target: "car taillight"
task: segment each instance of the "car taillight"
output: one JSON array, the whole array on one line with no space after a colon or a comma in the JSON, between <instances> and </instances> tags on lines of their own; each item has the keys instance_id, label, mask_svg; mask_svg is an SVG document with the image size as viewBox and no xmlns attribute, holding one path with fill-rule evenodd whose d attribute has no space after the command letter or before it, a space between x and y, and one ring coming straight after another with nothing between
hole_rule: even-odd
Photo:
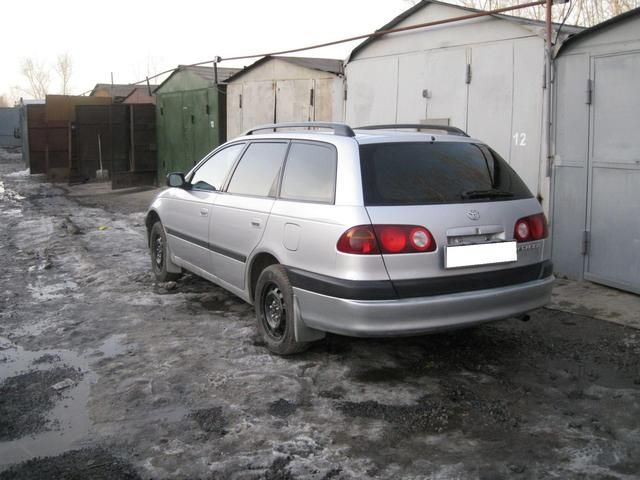
<instances>
[{"instance_id":1,"label":"car taillight","mask_svg":"<svg viewBox=\"0 0 640 480\"><path fill-rule=\"evenodd\" d=\"M363 225L354 227L343 233L338 242L337 245L338 250L345 253L362 254L375 254L380 253L374 233L370 226Z\"/></svg>"},{"instance_id":2,"label":"car taillight","mask_svg":"<svg viewBox=\"0 0 640 480\"><path fill-rule=\"evenodd\" d=\"M541 213L521 218L517 221L514 228L514 238L519 242L539 240L547 237L548 235L547 223L544 214Z\"/></svg>"},{"instance_id":3,"label":"car taillight","mask_svg":"<svg viewBox=\"0 0 640 480\"><path fill-rule=\"evenodd\" d=\"M430 232L424 227L412 225L361 225L351 228L342 234L337 244L337 250L344 253L359 254L387 254L428 252L436 250L436 243Z\"/></svg>"}]
</instances>

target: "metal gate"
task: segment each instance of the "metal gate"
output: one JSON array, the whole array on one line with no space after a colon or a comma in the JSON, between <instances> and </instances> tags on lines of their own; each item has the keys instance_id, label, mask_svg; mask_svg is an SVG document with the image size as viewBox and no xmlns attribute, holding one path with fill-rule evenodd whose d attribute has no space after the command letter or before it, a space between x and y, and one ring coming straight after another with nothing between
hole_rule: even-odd
<instances>
[{"instance_id":1,"label":"metal gate","mask_svg":"<svg viewBox=\"0 0 640 480\"><path fill-rule=\"evenodd\" d=\"M96 171L100 169L107 170L113 189L155 184L156 175L156 145L155 106L151 104L116 104L114 105L81 105L76 107L76 117L77 159L73 171L83 180L96 178Z\"/></svg>"},{"instance_id":2,"label":"metal gate","mask_svg":"<svg viewBox=\"0 0 640 480\"><path fill-rule=\"evenodd\" d=\"M101 169L108 171L111 175L116 171L128 170L129 165L128 156L129 146L127 105L78 105L76 109L76 116L77 158L72 170L75 175L79 175L85 179L96 179L96 172Z\"/></svg>"},{"instance_id":3,"label":"metal gate","mask_svg":"<svg viewBox=\"0 0 640 480\"><path fill-rule=\"evenodd\" d=\"M591 92L587 224L585 239L585 279L633 292L640 293L640 134L640 94L637 87L640 76L640 51L622 54L593 57L591 64Z\"/></svg>"}]
</instances>

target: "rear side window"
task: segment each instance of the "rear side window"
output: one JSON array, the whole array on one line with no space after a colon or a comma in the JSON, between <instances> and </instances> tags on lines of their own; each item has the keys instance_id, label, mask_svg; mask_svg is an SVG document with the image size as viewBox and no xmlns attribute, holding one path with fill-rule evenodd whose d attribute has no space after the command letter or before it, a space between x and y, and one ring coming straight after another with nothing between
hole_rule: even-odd
<instances>
[{"instance_id":1,"label":"rear side window","mask_svg":"<svg viewBox=\"0 0 640 480\"><path fill-rule=\"evenodd\" d=\"M236 144L219 151L212 156L196 171L191 180L192 188L200 190L204 190L215 191L220 189L231 167L244 146L244 144Z\"/></svg>"},{"instance_id":2,"label":"rear side window","mask_svg":"<svg viewBox=\"0 0 640 480\"><path fill-rule=\"evenodd\" d=\"M336 150L331 146L312 143L302 143L296 142L291 145L287 159L283 178L280 197L285 199L314 202L333 203L334 199L336 167Z\"/></svg>"},{"instance_id":3,"label":"rear side window","mask_svg":"<svg viewBox=\"0 0 640 480\"><path fill-rule=\"evenodd\" d=\"M273 143L252 143L246 150L234 172L227 190L230 193L257 196L276 197L279 175L288 145L287 143Z\"/></svg>"},{"instance_id":4,"label":"rear side window","mask_svg":"<svg viewBox=\"0 0 640 480\"><path fill-rule=\"evenodd\" d=\"M492 150L483 145L460 142L409 142L405 143L389 143L360 145L360 157L365 205L410 205L499 201L528 198L533 197L525 184L504 160Z\"/></svg>"}]
</instances>

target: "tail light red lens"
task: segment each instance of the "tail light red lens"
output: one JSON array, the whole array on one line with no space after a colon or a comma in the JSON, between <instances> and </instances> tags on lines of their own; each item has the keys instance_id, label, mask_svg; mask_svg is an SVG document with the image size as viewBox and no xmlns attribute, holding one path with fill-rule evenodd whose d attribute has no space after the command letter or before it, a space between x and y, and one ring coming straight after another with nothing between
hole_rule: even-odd
<instances>
[{"instance_id":1,"label":"tail light red lens","mask_svg":"<svg viewBox=\"0 0 640 480\"><path fill-rule=\"evenodd\" d=\"M541 213L521 218L517 221L514 228L514 238L519 242L524 242L538 240L548 237L548 230L545 215Z\"/></svg>"},{"instance_id":2,"label":"tail light red lens","mask_svg":"<svg viewBox=\"0 0 640 480\"><path fill-rule=\"evenodd\" d=\"M359 254L387 254L428 252L436 250L436 243L430 232L424 227L412 225L362 225L351 228L342 234L337 244L337 250L344 253Z\"/></svg>"},{"instance_id":3,"label":"tail light red lens","mask_svg":"<svg viewBox=\"0 0 640 480\"><path fill-rule=\"evenodd\" d=\"M380 253L377 243L376 238L371 226L364 225L354 227L346 231L340 238L337 244L338 250L345 253L360 254L376 254Z\"/></svg>"},{"instance_id":4,"label":"tail light red lens","mask_svg":"<svg viewBox=\"0 0 640 480\"><path fill-rule=\"evenodd\" d=\"M383 252L388 253L398 253L406 249L408 238L402 227L390 226L388 227L374 227L382 245Z\"/></svg>"}]
</instances>

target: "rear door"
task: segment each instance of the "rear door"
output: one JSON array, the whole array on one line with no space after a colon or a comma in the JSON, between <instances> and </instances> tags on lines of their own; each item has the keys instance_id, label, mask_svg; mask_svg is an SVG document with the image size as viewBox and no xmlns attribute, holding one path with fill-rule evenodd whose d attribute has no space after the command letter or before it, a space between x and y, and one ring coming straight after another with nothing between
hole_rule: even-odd
<instances>
[{"instance_id":1,"label":"rear door","mask_svg":"<svg viewBox=\"0 0 640 480\"><path fill-rule=\"evenodd\" d=\"M446 248L467 245L512 242L516 221L520 218L540 212L540 206L514 171L492 151L485 146L464 142L403 142L399 143L369 144L361 146L361 159L365 204L372 223L376 225L414 225L426 227L436 240L437 248L435 252L395 254L384 254L384 260L391 280L398 280L461 275L516 267L540 262L543 256L544 242L531 242L535 246L517 252L517 262L513 257L514 244L504 247L511 250L511 254L485 265L446 268ZM477 264L486 260L478 257Z\"/></svg>"},{"instance_id":2,"label":"rear door","mask_svg":"<svg viewBox=\"0 0 640 480\"><path fill-rule=\"evenodd\" d=\"M289 145L289 141L252 142L244 152L232 175L225 192L218 195L213 206L209 232L209 242L214 276L238 288L244 289L246 264L247 259L262 237L277 194L281 169Z\"/></svg>"}]
</instances>

